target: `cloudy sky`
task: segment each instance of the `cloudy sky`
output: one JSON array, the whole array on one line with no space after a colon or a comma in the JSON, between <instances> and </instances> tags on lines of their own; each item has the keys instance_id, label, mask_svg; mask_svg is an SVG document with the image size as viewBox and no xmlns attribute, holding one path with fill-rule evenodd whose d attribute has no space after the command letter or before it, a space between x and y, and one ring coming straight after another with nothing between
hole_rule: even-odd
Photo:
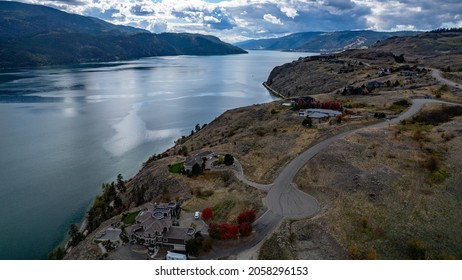
<instances>
[{"instance_id":1,"label":"cloudy sky","mask_svg":"<svg viewBox=\"0 0 462 280\"><path fill-rule=\"evenodd\" d=\"M462 0L394 0L390 1L368 0L289 0L285 1L267 0L119 0L19 0L20 2L46 5L73 13L100 18L111 23L129 25L146 29L156 33L165 32L191 32L215 35L229 42L233 42L256 38L267 38L285 35L290 33L308 31L332 31L362 29L394 31L395 30L428 30L444 27L462 27Z\"/></svg>"}]
</instances>

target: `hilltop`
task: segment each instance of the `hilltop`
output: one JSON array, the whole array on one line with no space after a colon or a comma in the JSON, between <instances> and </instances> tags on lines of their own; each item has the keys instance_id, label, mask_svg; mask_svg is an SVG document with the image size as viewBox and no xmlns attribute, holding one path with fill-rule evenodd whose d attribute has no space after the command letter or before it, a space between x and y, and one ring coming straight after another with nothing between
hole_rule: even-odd
<instances>
[{"instance_id":1,"label":"hilltop","mask_svg":"<svg viewBox=\"0 0 462 280\"><path fill-rule=\"evenodd\" d=\"M296 33L281 37L268 39L250 40L236 43L235 45L245 49L256 50L272 50L289 51L312 52L337 52L352 49L359 49L369 47L380 41L397 36L412 36L420 34L420 32L405 31L393 32L381 32L366 30L360 31L346 31L324 32L308 32Z\"/></svg>"},{"instance_id":2,"label":"hilltop","mask_svg":"<svg viewBox=\"0 0 462 280\"><path fill-rule=\"evenodd\" d=\"M242 49L223 42L216 37L197 34L179 34L173 33L153 34L145 30L126 26L114 25L99 19L66 13L52 8L9 1L0 1L0 68L5 68L91 62L126 60L152 56L179 55L217 55L245 53Z\"/></svg>"},{"instance_id":3,"label":"hilltop","mask_svg":"<svg viewBox=\"0 0 462 280\"><path fill-rule=\"evenodd\" d=\"M265 83L284 97L291 97L341 91L348 85L361 85L363 81L379 80L384 82L404 70L429 67L447 70L448 66L451 70L462 70L462 49L460 45L462 38L462 32L432 32L410 37L393 37L378 43L369 49L357 50L350 50L340 53L305 58L274 68Z\"/></svg>"}]
</instances>

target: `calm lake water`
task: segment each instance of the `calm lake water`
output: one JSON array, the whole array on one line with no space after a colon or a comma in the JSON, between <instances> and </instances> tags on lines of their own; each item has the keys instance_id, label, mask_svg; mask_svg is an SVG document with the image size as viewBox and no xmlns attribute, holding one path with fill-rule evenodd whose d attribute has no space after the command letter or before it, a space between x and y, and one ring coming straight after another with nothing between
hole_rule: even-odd
<instances>
[{"instance_id":1,"label":"calm lake water","mask_svg":"<svg viewBox=\"0 0 462 280\"><path fill-rule=\"evenodd\" d=\"M0 151L0 259L45 259L48 252L61 242L71 224L81 222L94 197L100 193L102 182L114 181L119 172L127 179L134 175L151 154L164 152L182 135L188 135L197 123L208 123L228 109L275 100L260 84L266 80L273 67L311 54L258 51L243 55L199 57L189 56L148 58L134 61L78 65L70 67L55 67L0 71Z\"/></svg>"}]
</instances>

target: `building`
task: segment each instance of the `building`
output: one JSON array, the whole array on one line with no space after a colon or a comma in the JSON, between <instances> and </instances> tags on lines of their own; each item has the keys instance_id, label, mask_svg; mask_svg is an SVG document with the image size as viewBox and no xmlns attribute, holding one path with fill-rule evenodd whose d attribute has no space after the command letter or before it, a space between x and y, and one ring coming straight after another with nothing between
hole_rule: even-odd
<instances>
[{"instance_id":1,"label":"building","mask_svg":"<svg viewBox=\"0 0 462 280\"><path fill-rule=\"evenodd\" d=\"M327 109L303 109L299 111L299 116L307 117L315 119L319 119L326 118L335 117L340 115L343 114L339 111Z\"/></svg>"},{"instance_id":2,"label":"building","mask_svg":"<svg viewBox=\"0 0 462 280\"><path fill-rule=\"evenodd\" d=\"M176 250L180 250L184 251L186 248L186 244L189 239L193 238L195 231L193 228L188 228L173 226L174 223L177 219L177 215L179 207L175 202L165 204L155 204L149 203L144 210L140 211L133 225L126 229L131 241L149 247L170 247Z\"/></svg>"},{"instance_id":3,"label":"building","mask_svg":"<svg viewBox=\"0 0 462 280\"><path fill-rule=\"evenodd\" d=\"M193 156L188 156L185 161L184 166L185 171L187 172L191 172L194 165L197 164L204 170L210 170L211 168L212 160L214 156L213 152L207 151L205 151L200 153Z\"/></svg>"}]
</instances>

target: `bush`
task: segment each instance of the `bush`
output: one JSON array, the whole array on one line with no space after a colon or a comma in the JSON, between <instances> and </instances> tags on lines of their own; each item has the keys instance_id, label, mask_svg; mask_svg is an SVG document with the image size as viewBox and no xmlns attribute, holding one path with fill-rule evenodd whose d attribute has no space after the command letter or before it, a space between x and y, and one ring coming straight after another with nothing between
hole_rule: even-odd
<instances>
[{"instance_id":1,"label":"bush","mask_svg":"<svg viewBox=\"0 0 462 280\"><path fill-rule=\"evenodd\" d=\"M252 232L252 228L253 230L251 223L247 222L245 222L239 225L239 231L240 235L244 237L249 236Z\"/></svg>"},{"instance_id":2,"label":"bush","mask_svg":"<svg viewBox=\"0 0 462 280\"><path fill-rule=\"evenodd\" d=\"M233 239L237 238L239 231L239 229L237 225L225 223L223 224L218 224L214 223L209 226L209 236L214 239Z\"/></svg>"},{"instance_id":3,"label":"bush","mask_svg":"<svg viewBox=\"0 0 462 280\"><path fill-rule=\"evenodd\" d=\"M195 163L192 168L191 175L193 176L197 176L201 174L202 174L203 171L201 166L197 163Z\"/></svg>"},{"instance_id":4,"label":"bush","mask_svg":"<svg viewBox=\"0 0 462 280\"><path fill-rule=\"evenodd\" d=\"M422 260L426 259L426 249L423 243L419 240L415 239L412 239L408 241L408 243L406 249L407 254L411 259L416 260Z\"/></svg>"},{"instance_id":5,"label":"bush","mask_svg":"<svg viewBox=\"0 0 462 280\"><path fill-rule=\"evenodd\" d=\"M63 259L65 255L65 251L64 248L60 247L59 247L55 249L48 254L48 259L51 260L61 260Z\"/></svg>"},{"instance_id":6,"label":"bush","mask_svg":"<svg viewBox=\"0 0 462 280\"><path fill-rule=\"evenodd\" d=\"M202 219L206 220L204 221L208 221L212 219L213 219L213 212L211 208L205 208L202 212L201 217L202 215Z\"/></svg>"},{"instance_id":7,"label":"bush","mask_svg":"<svg viewBox=\"0 0 462 280\"><path fill-rule=\"evenodd\" d=\"M306 118L302 121L302 125L305 127L311 128L313 125L312 119L310 118Z\"/></svg>"},{"instance_id":8,"label":"bush","mask_svg":"<svg viewBox=\"0 0 462 280\"><path fill-rule=\"evenodd\" d=\"M238 224L242 224L247 222L248 223L252 223L254 222L256 218L256 214L255 211L251 210L247 210L247 211L240 213L237 218L237 222Z\"/></svg>"},{"instance_id":9,"label":"bush","mask_svg":"<svg viewBox=\"0 0 462 280\"><path fill-rule=\"evenodd\" d=\"M234 157L230 154L226 154L224 158L224 161L225 165L229 166L234 164Z\"/></svg>"}]
</instances>

